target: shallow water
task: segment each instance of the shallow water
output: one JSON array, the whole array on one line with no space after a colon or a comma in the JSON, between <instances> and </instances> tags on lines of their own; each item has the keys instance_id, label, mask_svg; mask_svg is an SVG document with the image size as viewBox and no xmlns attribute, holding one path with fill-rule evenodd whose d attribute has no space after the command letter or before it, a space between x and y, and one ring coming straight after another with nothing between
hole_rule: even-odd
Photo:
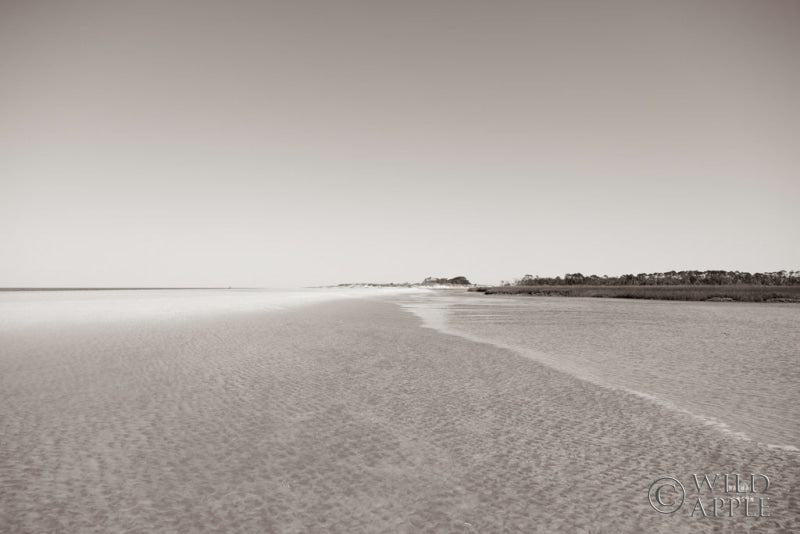
<instances>
[{"instance_id":1,"label":"shallow water","mask_svg":"<svg viewBox=\"0 0 800 534\"><path fill-rule=\"evenodd\" d=\"M800 305L784 304L681 302L614 299L499 297L446 291L403 297L402 305L420 316L430 328L506 348L598 385L628 391L689 415L730 434L771 446L796 450L800 443Z\"/></svg>"},{"instance_id":2,"label":"shallow water","mask_svg":"<svg viewBox=\"0 0 800 534\"><path fill-rule=\"evenodd\" d=\"M227 313L273 311L341 299L365 297L378 294L382 295L420 292L412 288L341 288L274 289L208 289L106 290L26 291L0 291L0 333L18 328L74 325L83 323L93 325L117 322L146 321L209 317Z\"/></svg>"}]
</instances>

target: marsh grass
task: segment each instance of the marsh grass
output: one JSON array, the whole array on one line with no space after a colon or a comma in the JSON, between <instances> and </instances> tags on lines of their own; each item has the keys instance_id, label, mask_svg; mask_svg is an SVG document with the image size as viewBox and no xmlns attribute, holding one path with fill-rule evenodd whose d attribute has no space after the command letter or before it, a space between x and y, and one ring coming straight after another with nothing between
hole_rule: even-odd
<instances>
[{"instance_id":1,"label":"marsh grass","mask_svg":"<svg viewBox=\"0 0 800 534\"><path fill-rule=\"evenodd\" d=\"M800 302L800 286L772 286L737 284L716 286L706 285L666 286L603 286L567 285L533 286L478 287L471 290L491 294L581 297L645 299L691 301L729 301L752 302Z\"/></svg>"}]
</instances>

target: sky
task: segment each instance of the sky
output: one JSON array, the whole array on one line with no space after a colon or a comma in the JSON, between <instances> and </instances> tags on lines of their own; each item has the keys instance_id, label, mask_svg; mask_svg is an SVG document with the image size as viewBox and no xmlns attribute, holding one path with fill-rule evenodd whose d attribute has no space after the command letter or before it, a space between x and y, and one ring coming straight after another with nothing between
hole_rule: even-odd
<instances>
[{"instance_id":1,"label":"sky","mask_svg":"<svg viewBox=\"0 0 800 534\"><path fill-rule=\"evenodd\" d=\"M472 282L495 283L524 275L607 274L717 269L751 271L800 270L800 60L800 2L794 1L436 1L60 1L0 1L0 286L236 286L283 287L359 282L417 282L428 276L467 276Z\"/></svg>"}]
</instances>

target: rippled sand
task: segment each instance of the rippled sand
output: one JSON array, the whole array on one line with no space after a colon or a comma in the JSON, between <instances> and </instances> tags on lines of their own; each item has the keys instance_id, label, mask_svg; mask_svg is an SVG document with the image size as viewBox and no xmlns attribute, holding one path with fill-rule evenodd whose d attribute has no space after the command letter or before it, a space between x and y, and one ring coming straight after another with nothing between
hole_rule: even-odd
<instances>
[{"instance_id":1,"label":"rippled sand","mask_svg":"<svg viewBox=\"0 0 800 534\"><path fill-rule=\"evenodd\" d=\"M24 330L0 333L0 532L190 532L194 531L263 532L542 532L800 530L798 453L772 450L738 440L643 399L588 384L505 350L420 328L420 320L391 303L365 300L333 302L287 311L223 316L192 321L144 322L42 331ZM689 481L691 473L766 473L772 480L768 519L689 518L687 509L669 516L653 512L646 499L650 482L665 474Z\"/></svg>"}]
</instances>

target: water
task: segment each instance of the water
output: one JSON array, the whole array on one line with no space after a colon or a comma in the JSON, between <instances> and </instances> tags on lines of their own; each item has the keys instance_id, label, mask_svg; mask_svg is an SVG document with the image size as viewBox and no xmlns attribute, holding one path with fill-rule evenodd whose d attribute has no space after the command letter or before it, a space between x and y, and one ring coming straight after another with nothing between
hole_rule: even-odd
<instances>
[{"instance_id":1,"label":"water","mask_svg":"<svg viewBox=\"0 0 800 534\"><path fill-rule=\"evenodd\" d=\"M738 437L789 450L800 450L800 305L781 304L682 302L616 299L496 297L449 291L405 296L402 305L422 318L427 326L443 332L503 347L595 384L639 395Z\"/></svg>"},{"instance_id":2,"label":"water","mask_svg":"<svg viewBox=\"0 0 800 534\"><path fill-rule=\"evenodd\" d=\"M278 310L344 298L358 298L379 295L419 292L412 288L317 288L286 290L276 289L248 289L126 290L16 291L0 292L0 333L20 328L40 328L44 327L106 324L116 322L185 319L224 313L230 313Z\"/></svg>"}]
</instances>

